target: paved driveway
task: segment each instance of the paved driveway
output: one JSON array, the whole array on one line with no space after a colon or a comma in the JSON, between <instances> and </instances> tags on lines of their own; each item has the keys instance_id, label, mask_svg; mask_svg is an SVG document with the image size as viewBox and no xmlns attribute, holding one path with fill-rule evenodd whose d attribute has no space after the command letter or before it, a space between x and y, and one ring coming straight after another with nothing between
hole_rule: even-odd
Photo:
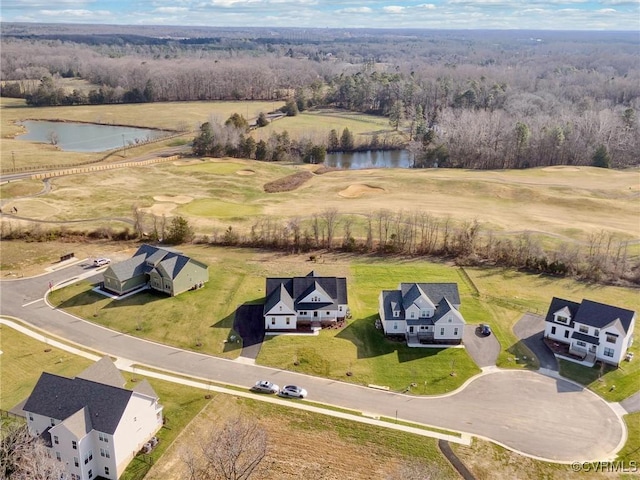
<instances>
[{"instance_id":1,"label":"paved driveway","mask_svg":"<svg viewBox=\"0 0 640 480\"><path fill-rule=\"evenodd\" d=\"M240 356L253 361L257 358L265 335L264 329L263 310L263 304L257 305L242 305L236 310L234 320L234 330L241 336L243 343L243 347Z\"/></svg>"},{"instance_id":2,"label":"paved driveway","mask_svg":"<svg viewBox=\"0 0 640 480\"><path fill-rule=\"evenodd\" d=\"M477 365L481 368L495 365L500 351L500 344L493 334L488 336L482 336L477 330L477 325L466 324L464 328L463 335L463 342L467 351Z\"/></svg>"},{"instance_id":3,"label":"paved driveway","mask_svg":"<svg viewBox=\"0 0 640 480\"><path fill-rule=\"evenodd\" d=\"M558 461L597 460L612 458L623 437L622 423L608 404L591 392L564 380L559 380L530 371L497 371L477 377L455 395L425 398L377 390L332 380L217 358L149 342L101 327L51 308L41 300L50 279L60 278L60 271L48 276L0 283L0 313L22 319L28 323L80 345L143 365L231 385L250 386L258 379L266 379L278 384L294 383L304 386L309 392L310 400L355 410L479 435L530 455ZM69 268L66 277L77 276L85 270Z\"/></svg>"},{"instance_id":4,"label":"paved driveway","mask_svg":"<svg viewBox=\"0 0 640 480\"><path fill-rule=\"evenodd\" d=\"M539 361L541 368L558 371L558 364L556 359L552 352L543 342L544 324L545 322L543 316L527 313L513 326L514 334L535 354Z\"/></svg>"}]
</instances>

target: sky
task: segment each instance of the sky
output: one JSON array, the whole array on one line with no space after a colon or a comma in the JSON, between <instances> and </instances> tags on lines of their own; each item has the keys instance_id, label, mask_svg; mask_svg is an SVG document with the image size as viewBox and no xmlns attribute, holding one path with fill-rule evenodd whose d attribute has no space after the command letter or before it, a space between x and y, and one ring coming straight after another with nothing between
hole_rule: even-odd
<instances>
[{"instance_id":1,"label":"sky","mask_svg":"<svg viewBox=\"0 0 640 480\"><path fill-rule=\"evenodd\" d=\"M8 22L72 23L138 25L178 25L244 27L249 26L336 28L415 28L438 29L518 29L563 30L629 30L640 31L640 0L413 0L405 1L383 0L100 0L0 0L0 21Z\"/></svg>"}]
</instances>

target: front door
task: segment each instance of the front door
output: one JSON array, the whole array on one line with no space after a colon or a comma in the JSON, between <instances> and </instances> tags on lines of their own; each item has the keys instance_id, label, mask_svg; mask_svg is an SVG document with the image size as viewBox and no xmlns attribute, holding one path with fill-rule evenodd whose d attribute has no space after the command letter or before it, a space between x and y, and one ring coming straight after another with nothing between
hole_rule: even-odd
<instances>
[{"instance_id":1,"label":"front door","mask_svg":"<svg viewBox=\"0 0 640 480\"><path fill-rule=\"evenodd\" d=\"M409 333L413 334L414 332L414 328L415 327L411 326L409 328Z\"/></svg>"}]
</instances>

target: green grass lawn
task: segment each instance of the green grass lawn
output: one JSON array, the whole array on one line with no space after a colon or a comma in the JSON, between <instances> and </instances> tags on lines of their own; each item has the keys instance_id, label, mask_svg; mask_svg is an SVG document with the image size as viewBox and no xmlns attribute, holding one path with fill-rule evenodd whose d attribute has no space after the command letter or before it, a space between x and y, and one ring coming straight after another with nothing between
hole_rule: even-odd
<instances>
[{"instance_id":1,"label":"green grass lawn","mask_svg":"<svg viewBox=\"0 0 640 480\"><path fill-rule=\"evenodd\" d=\"M0 408L8 410L27 397L34 387L42 372L46 372L68 377L76 376L94 362L50 346L5 326L0 326L0 339L2 347L0 358L0 375L1 379ZM149 382L160 398L160 403L164 406L165 426L158 434L160 441L157 447L150 455L137 457L131 463L121 478L125 480L141 480L153 463L157 462L168 447L178 436L187 423L191 421L209 401L204 398L203 390L150 378ZM142 380L141 376L122 372L127 382L125 388L133 389L137 383L130 380Z\"/></svg>"},{"instance_id":2,"label":"green grass lawn","mask_svg":"<svg viewBox=\"0 0 640 480\"><path fill-rule=\"evenodd\" d=\"M9 410L28 397L43 371L69 377L75 376L93 363L89 360L37 341L6 326L0 324L0 343L2 351L0 358L0 409Z\"/></svg>"},{"instance_id":3,"label":"green grass lawn","mask_svg":"<svg viewBox=\"0 0 640 480\"><path fill-rule=\"evenodd\" d=\"M573 380L587 387L609 401L616 402L621 401L637 392L640 388L640 364L637 360L640 350L636 345L629 350L635 352L636 359L630 362L622 361L618 369L608 365L603 368L598 364L591 368L567 361L559 359L560 374L565 377Z\"/></svg>"},{"instance_id":4,"label":"green grass lawn","mask_svg":"<svg viewBox=\"0 0 640 480\"><path fill-rule=\"evenodd\" d=\"M526 310L542 309L554 293L575 298L582 296L634 306L633 290L611 287L594 288L571 280L548 278L495 269L467 269L472 284L459 267L415 259L368 257L334 257L326 263L311 264L305 256L289 256L255 251L204 246L184 246L185 253L210 265L210 280L204 288L172 298L145 292L117 302L91 292L88 282L80 282L52 293L51 301L72 313L113 329L179 347L233 359L240 353L240 344L226 341L232 333L234 310L242 303L259 301L264 297L264 277L303 275L314 269L323 275L345 276L348 280L349 303L353 316L342 330L324 329L315 337L288 336L266 337L257 361L261 364L361 384L381 384L400 391L415 383L414 394L442 393L453 390L479 371L464 349L437 349L409 348L404 343L388 340L375 327L380 290L395 288L401 281L458 282L462 302L461 311L468 324L488 323L502 346L497 365L507 368L538 368L537 360L513 333L512 327ZM624 363L621 369L606 373L603 384L586 378L576 378L608 398L622 399L636 391L640 375L640 362ZM577 374L570 370L566 375L574 379ZM617 388L611 392L607 389L615 382Z\"/></svg>"},{"instance_id":5,"label":"green grass lawn","mask_svg":"<svg viewBox=\"0 0 640 480\"><path fill-rule=\"evenodd\" d=\"M624 420L627 426L628 434L627 442L618 454L617 460L624 461L627 465L631 462L635 462L640 469L640 412L629 414L624 416Z\"/></svg>"}]
</instances>

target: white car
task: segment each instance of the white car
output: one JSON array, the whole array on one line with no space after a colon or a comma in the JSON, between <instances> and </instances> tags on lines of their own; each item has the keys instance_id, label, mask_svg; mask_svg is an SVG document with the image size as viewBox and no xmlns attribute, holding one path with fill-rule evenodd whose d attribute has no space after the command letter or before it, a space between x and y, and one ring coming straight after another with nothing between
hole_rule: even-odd
<instances>
[{"instance_id":1,"label":"white car","mask_svg":"<svg viewBox=\"0 0 640 480\"><path fill-rule=\"evenodd\" d=\"M254 386L251 387L251 391L262 393L270 393L268 394L278 393L279 389L279 386L269 381L262 380L257 382Z\"/></svg>"},{"instance_id":2,"label":"white car","mask_svg":"<svg viewBox=\"0 0 640 480\"><path fill-rule=\"evenodd\" d=\"M281 389L278 395L284 397L301 398L305 398L307 395L307 391L299 386L291 385L287 385Z\"/></svg>"},{"instance_id":3,"label":"white car","mask_svg":"<svg viewBox=\"0 0 640 480\"><path fill-rule=\"evenodd\" d=\"M98 267L106 265L110 263L111 261L110 259L106 258L98 258L94 260L93 265L96 267Z\"/></svg>"}]
</instances>

